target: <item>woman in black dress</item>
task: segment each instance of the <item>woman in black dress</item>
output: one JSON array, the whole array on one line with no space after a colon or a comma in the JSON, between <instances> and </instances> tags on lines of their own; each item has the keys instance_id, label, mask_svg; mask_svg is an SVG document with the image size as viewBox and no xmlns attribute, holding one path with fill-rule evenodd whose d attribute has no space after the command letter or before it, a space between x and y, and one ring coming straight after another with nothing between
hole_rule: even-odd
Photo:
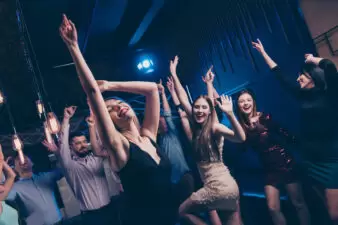
<instances>
[{"instance_id":1,"label":"woman in black dress","mask_svg":"<svg viewBox=\"0 0 338 225\"><path fill-rule=\"evenodd\" d=\"M323 190L323 198L327 207L330 217L334 224L338 224L338 128L337 105L338 88L338 76L336 67L330 60L316 57L310 54L305 54L305 62L297 79L298 85L284 74L280 68L269 56L265 51L262 44L258 39L258 42L253 42L253 46L262 56L283 87L290 92L296 97L300 104L301 112L301 140L301 148L304 159L304 167L306 174L311 180L314 186L318 190Z\"/></svg>"},{"instance_id":2,"label":"woman in black dress","mask_svg":"<svg viewBox=\"0 0 338 225\"><path fill-rule=\"evenodd\" d=\"M306 225L310 224L310 216L305 202L303 196L301 187L295 168L295 162L293 158L286 147L294 141L294 137L290 135L287 131L278 125L271 117L271 115L261 112L257 112L256 100L254 97L253 93L247 90L244 90L239 93L237 100L237 113L241 124L246 133L247 138L245 142L245 147L251 147L259 156L265 172L265 193L269 210L274 224L278 225L287 224L284 216L280 209L280 194L279 189L282 186L286 188L288 195L298 214L299 220L301 225Z\"/></svg>"},{"instance_id":3,"label":"woman in black dress","mask_svg":"<svg viewBox=\"0 0 338 225\"><path fill-rule=\"evenodd\" d=\"M84 59L79 48L77 38L77 32L74 24L64 16L63 21L60 27L60 35L68 48L75 64L79 79L84 90L87 96L98 126L100 138L105 148L110 150L108 152L112 168L119 173L125 193L128 198L127 203L127 209L123 218L123 224L128 225L173 225L176 211L172 208L171 183L171 169L169 160L159 150L155 142L156 142L160 112L160 104L157 84L148 82L118 82L96 81ZM134 111L127 103L118 99L111 99L104 101L101 91L121 91L144 95L146 99L145 114L142 126L140 126Z\"/></svg>"}]
</instances>

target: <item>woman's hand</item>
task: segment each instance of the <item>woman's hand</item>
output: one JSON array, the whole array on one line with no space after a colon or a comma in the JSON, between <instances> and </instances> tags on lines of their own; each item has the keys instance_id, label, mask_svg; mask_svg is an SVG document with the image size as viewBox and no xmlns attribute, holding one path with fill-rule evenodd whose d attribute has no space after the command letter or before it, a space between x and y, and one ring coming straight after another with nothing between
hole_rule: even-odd
<instances>
[{"instance_id":1,"label":"woman's hand","mask_svg":"<svg viewBox=\"0 0 338 225\"><path fill-rule=\"evenodd\" d=\"M59 32L62 39L68 47L73 47L78 45L78 37L76 28L73 22L66 17L66 15L63 15L63 19L61 24L59 28Z\"/></svg>"},{"instance_id":2,"label":"woman's hand","mask_svg":"<svg viewBox=\"0 0 338 225\"><path fill-rule=\"evenodd\" d=\"M254 47L259 53L263 54L265 51L264 47L260 40L258 39L257 38L257 42L252 42L253 49Z\"/></svg>"},{"instance_id":3,"label":"woman's hand","mask_svg":"<svg viewBox=\"0 0 338 225\"><path fill-rule=\"evenodd\" d=\"M159 83L157 83L158 90L161 94L164 93L165 90L163 84L162 83L162 79L160 79Z\"/></svg>"},{"instance_id":4,"label":"woman's hand","mask_svg":"<svg viewBox=\"0 0 338 225\"><path fill-rule=\"evenodd\" d=\"M305 56L305 63L314 63L314 58L316 58L312 55L314 54L305 54L304 58Z\"/></svg>"},{"instance_id":5,"label":"woman's hand","mask_svg":"<svg viewBox=\"0 0 338 225\"><path fill-rule=\"evenodd\" d=\"M212 72L213 66L211 66L205 75L206 76L202 76L203 83L204 81L206 84L210 83L212 84L214 80L215 74Z\"/></svg>"},{"instance_id":6,"label":"woman's hand","mask_svg":"<svg viewBox=\"0 0 338 225\"><path fill-rule=\"evenodd\" d=\"M168 77L168 79L166 83L166 85L170 93L173 93L175 91L175 87L174 82L172 77L170 77L172 76Z\"/></svg>"},{"instance_id":7,"label":"woman's hand","mask_svg":"<svg viewBox=\"0 0 338 225\"><path fill-rule=\"evenodd\" d=\"M221 101L216 101L221 110L228 115L232 113L233 113L233 105L231 95L230 97L222 95L221 97Z\"/></svg>"},{"instance_id":8,"label":"woman's hand","mask_svg":"<svg viewBox=\"0 0 338 225\"><path fill-rule=\"evenodd\" d=\"M105 80L97 80L97 85L98 83L99 88L102 93L109 90L109 82Z\"/></svg>"},{"instance_id":9,"label":"woman's hand","mask_svg":"<svg viewBox=\"0 0 338 225\"><path fill-rule=\"evenodd\" d=\"M170 71L172 76L177 76L177 67L179 59L180 58L176 55L174 59L175 60L170 60Z\"/></svg>"},{"instance_id":10,"label":"woman's hand","mask_svg":"<svg viewBox=\"0 0 338 225\"><path fill-rule=\"evenodd\" d=\"M95 125L95 121L93 115L90 115L90 116L86 118L86 120L88 127L94 127Z\"/></svg>"}]
</instances>

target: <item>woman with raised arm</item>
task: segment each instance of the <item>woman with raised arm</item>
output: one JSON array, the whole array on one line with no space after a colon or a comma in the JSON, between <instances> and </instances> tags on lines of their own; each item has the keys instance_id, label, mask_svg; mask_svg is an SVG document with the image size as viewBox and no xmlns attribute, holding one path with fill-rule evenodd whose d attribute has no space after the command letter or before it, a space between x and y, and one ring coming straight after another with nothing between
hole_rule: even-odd
<instances>
[{"instance_id":1,"label":"woman with raised arm","mask_svg":"<svg viewBox=\"0 0 338 225\"><path fill-rule=\"evenodd\" d=\"M8 205L4 202L13 186L16 175L14 171L12 169L7 163L4 159L4 157L1 146L0 144L0 224L3 225L18 225L18 215L17 211ZM3 174L4 172L5 176Z\"/></svg>"},{"instance_id":2,"label":"woman with raised arm","mask_svg":"<svg viewBox=\"0 0 338 225\"><path fill-rule=\"evenodd\" d=\"M156 145L156 141L160 112L160 104L157 84L148 82L113 82L101 81L97 82L85 61L83 56L79 48L77 38L77 32L74 24L64 16L63 21L60 27L60 35L68 48L75 64L79 79L86 94L89 100L90 105L96 120L100 138L104 146L108 151L113 169L119 173L127 199L127 210L125 210L123 217L123 224L130 225L160 225L158 224L170 225L174 224L175 211L172 209L171 182L171 169L169 160L161 152ZM135 113L127 103L119 99L115 98L104 101L101 91L118 91L127 92L144 95L146 99L145 114L142 126L139 125L138 120Z\"/></svg>"},{"instance_id":3,"label":"woman with raised arm","mask_svg":"<svg viewBox=\"0 0 338 225\"><path fill-rule=\"evenodd\" d=\"M316 57L310 54L305 54L305 62L297 79L298 87L295 82L289 79L280 68L269 56L266 52L260 40L252 43L254 48L262 55L265 61L282 85L296 97L299 101L301 110L300 125L301 137L300 141L304 160L304 168L307 176L310 180L316 190L324 191L324 196L322 196L325 201L330 217L334 224L338 224L338 133L338 119L337 115L338 103L337 99L338 95L338 76L336 67L330 60Z\"/></svg>"},{"instance_id":4,"label":"woman with raised arm","mask_svg":"<svg viewBox=\"0 0 338 225\"><path fill-rule=\"evenodd\" d=\"M252 92L248 90L242 90L237 97L237 114L240 122L246 133L247 138L243 147L247 148L250 147L258 154L263 165L265 178L265 185L264 187L268 208L274 224L279 225L285 225L286 223L285 217L280 209L280 194L279 190L281 186L285 188L291 201L297 212L299 220L301 225L310 225L310 216L305 202L303 196L298 174L296 170L295 162L288 150L288 146L294 143L294 136L290 135L286 130L282 128L272 119L270 114L259 112L257 110L256 100Z\"/></svg>"},{"instance_id":5,"label":"woman with raised arm","mask_svg":"<svg viewBox=\"0 0 338 225\"><path fill-rule=\"evenodd\" d=\"M191 126L192 135L193 155L197 164L203 184L202 188L192 194L186 201L182 203L179 209L179 215L194 224L207 224L192 214L205 211L218 210L222 224L237 225L241 225L241 220L239 210L239 190L236 182L223 162L222 155L224 139L236 142L241 142L245 141L245 133L233 113L232 100L227 96L222 96L221 101L217 103L220 108L227 116L234 130L231 130L222 124L218 123L213 101L208 96L201 96L196 99L191 106L176 74L176 68L178 60L177 56L171 64L171 71L178 96L183 107L191 117L192 128ZM212 90L213 74L209 70L204 80L208 86L208 90Z\"/></svg>"}]
</instances>

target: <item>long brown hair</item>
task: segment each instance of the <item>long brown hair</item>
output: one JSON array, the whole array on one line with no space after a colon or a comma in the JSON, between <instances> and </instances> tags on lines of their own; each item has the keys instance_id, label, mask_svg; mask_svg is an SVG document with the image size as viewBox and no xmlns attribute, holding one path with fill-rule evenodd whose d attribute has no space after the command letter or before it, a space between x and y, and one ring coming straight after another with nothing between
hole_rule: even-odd
<instances>
[{"instance_id":1,"label":"long brown hair","mask_svg":"<svg viewBox=\"0 0 338 225\"><path fill-rule=\"evenodd\" d=\"M242 96L244 94L248 94L252 97L253 101L253 111L252 109L253 116L257 116L258 115L256 103L256 99L254 93L251 91L246 89L241 91L240 91L237 96L236 103L236 111L239 118L239 121L242 126L244 130L247 130L250 125L250 121L248 116L244 113L241 110L239 106L239 101L238 101L241 95Z\"/></svg>"},{"instance_id":2,"label":"long brown hair","mask_svg":"<svg viewBox=\"0 0 338 225\"><path fill-rule=\"evenodd\" d=\"M215 138L212 134L212 127L215 120L215 113L213 113L215 109L212 100L207 96L200 96L192 103L193 108L197 100L201 99L205 99L210 109L210 113L206 119L203 124L198 124L193 117L193 136L192 140L194 152L194 157L197 162L204 162L219 161L221 158L220 154L218 150L217 145Z\"/></svg>"}]
</instances>

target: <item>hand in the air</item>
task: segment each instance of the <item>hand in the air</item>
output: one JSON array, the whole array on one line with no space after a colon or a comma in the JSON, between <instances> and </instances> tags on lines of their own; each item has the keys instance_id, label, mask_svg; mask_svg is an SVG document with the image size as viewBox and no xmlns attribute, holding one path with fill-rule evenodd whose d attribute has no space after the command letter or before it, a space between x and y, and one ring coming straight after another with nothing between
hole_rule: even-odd
<instances>
[{"instance_id":1,"label":"hand in the air","mask_svg":"<svg viewBox=\"0 0 338 225\"><path fill-rule=\"evenodd\" d=\"M262 54L263 53L265 52L264 47L260 40L258 39L257 38L257 42L252 42L253 49L254 47L258 52Z\"/></svg>"},{"instance_id":2,"label":"hand in the air","mask_svg":"<svg viewBox=\"0 0 338 225\"><path fill-rule=\"evenodd\" d=\"M73 22L66 17L66 15L63 15L62 23L61 24L59 28L59 32L62 39L68 47L72 46L76 46L78 43L78 37L76 28Z\"/></svg>"},{"instance_id":3,"label":"hand in the air","mask_svg":"<svg viewBox=\"0 0 338 225\"><path fill-rule=\"evenodd\" d=\"M68 119L72 118L76 111L77 107L75 106L69 106L71 107L66 107L64 110L64 118Z\"/></svg>"},{"instance_id":4,"label":"hand in the air","mask_svg":"<svg viewBox=\"0 0 338 225\"><path fill-rule=\"evenodd\" d=\"M205 75L206 76L202 76L202 78L203 82L208 83L213 83L215 75L212 71L213 67L214 66L211 66Z\"/></svg>"},{"instance_id":5,"label":"hand in the air","mask_svg":"<svg viewBox=\"0 0 338 225\"><path fill-rule=\"evenodd\" d=\"M222 95L220 101L216 101L219 107L223 112L227 114L231 114L233 111L233 105L231 96L226 96Z\"/></svg>"},{"instance_id":6,"label":"hand in the air","mask_svg":"<svg viewBox=\"0 0 338 225\"><path fill-rule=\"evenodd\" d=\"M174 59L175 60L170 60L170 71L172 76L177 76L177 67L179 59L180 58L176 55Z\"/></svg>"}]
</instances>

